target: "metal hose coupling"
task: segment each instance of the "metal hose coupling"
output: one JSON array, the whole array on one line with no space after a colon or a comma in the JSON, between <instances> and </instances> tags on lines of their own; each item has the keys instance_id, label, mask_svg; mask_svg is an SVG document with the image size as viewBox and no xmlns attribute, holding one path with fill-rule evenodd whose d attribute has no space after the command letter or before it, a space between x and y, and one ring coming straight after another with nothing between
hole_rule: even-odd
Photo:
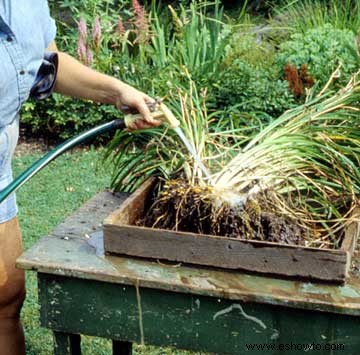
<instances>
[{"instance_id":1,"label":"metal hose coupling","mask_svg":"<svg viewBox=\"0 0 360 355\"><path fill-rule=\"evenodd\" d=\"M113 129L118 130L118 129L122 130L126 128L127 127L125 123L125 120L123 119L116 119L112 121Z\"/></svg>"},{"instance_id":2,"label":"metal hose coupling","mask_svg":"<svg viewBox=\"0 0 360 355\"><path fill-rule=\"evenodd\" d=\"M166 122L171 129L175 128L180 126L180 121L176 119L176 118L169 108L160 100L155 100L155 102L148 104L149 109L151 113L152 118ZM124 116L125 127L130 127L135 121L139 119L143 119L142 115L138 113L129 113Z\"/></svg>"}]
</instances>

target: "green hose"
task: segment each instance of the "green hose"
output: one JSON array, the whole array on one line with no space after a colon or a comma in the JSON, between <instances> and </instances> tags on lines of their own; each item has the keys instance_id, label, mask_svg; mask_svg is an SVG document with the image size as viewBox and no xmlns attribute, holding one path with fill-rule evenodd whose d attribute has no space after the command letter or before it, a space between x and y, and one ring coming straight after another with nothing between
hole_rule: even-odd
<instances>
[{"instance_id":1,"label":"green hose","mask_svg":"<svg viewBox=\"0 0 360 355\"><path fill-rule=\"evenodd\" d=\"M126 127L124 121L120 119L118 119L98 126L76 136L66 141L54 149L38 160L22 173L0 192L0 203L4 201L10 194L14 192L18 189L38 172L53 160L65 152L79 144L96 137L107 132L117 129L123 129Z\"/></svg>"}]
</instances>

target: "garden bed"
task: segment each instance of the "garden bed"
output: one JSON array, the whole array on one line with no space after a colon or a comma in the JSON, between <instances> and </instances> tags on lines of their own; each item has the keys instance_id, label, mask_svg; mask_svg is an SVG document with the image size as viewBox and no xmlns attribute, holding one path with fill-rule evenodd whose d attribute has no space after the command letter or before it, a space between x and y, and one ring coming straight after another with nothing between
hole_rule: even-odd
<instances>
[{"instance_id":1,"label":"garden bed","mask_svg":"<svg viewBox=\"0 0 360 355\"><path fill-rule=\"evenodd\" d=\"M351 265L351 259L359 232L359 222L354 222L347 227L340 249L324 249L270 242L266 241L247 240L242 238L222 237L209 235L175 231L138 226L136 223L142 218L149 205L151 192L154 185L154 180L148 180L122 204L120 208L112 213L104 222L104 246L107 253L149 258L199 265L275 275L287 277L334 282L345 282Z\"/></svg>"}]
</instances>

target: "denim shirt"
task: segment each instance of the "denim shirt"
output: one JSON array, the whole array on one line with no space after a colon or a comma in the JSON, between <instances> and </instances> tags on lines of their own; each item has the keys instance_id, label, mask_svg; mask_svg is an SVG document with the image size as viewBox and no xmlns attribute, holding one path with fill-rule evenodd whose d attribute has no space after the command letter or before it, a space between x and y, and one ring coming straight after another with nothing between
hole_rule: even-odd
<instances>
[{"instance_id":1,"label":"denim shirt","mask_svg":"<svg viewBox=\"0 0 360 355\"><path fill-rule=\"evenodd\" d=\"M47 0L0 0L0 130L5 126L13 122L20 110L22 104L27 100L38 69L40 67L45 50L54 39L56 32L55 22L50 16Z\"/></svg>"}]
</instances>

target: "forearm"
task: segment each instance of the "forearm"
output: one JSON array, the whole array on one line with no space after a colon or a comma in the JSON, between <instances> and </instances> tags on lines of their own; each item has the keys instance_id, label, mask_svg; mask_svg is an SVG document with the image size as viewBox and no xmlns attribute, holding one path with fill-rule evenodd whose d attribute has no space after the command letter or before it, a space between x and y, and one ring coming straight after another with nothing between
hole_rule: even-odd
<instances>
[{"instance_id":1,"label":"forearm","mask_svg":"<svg viewBox=\"0 0 360 355\"><path fill-rule=\"evenodd\" d=\"M116 105L119 92L125 89L126 84L116 79L101 73L97 72L86 66L67 54L62 52L58 52L59 58L59 65L57 78L55 86L55 91L64 95L86 99L101 103Z\"/></svg>"},{"instance_id":2,"label":"forearm","mask_svg":"<svg viewBox=\"0 0 360 355\"><path fill-rule=\"evenodd\" d=\"M101 103L113 105L122 110L125 105L139 112L142 117L131 125L130 129L146 128L160 125L161 122L152 118L150 111L147 105L155 101L144 93L117 79L98 72L84 65L74 58L65 53L58 51L56 44L53 41L46 50L57 52L59 56L59 66L54 90L59 93L69 96L90 100Z\"/></svg>"}]
</instances>

